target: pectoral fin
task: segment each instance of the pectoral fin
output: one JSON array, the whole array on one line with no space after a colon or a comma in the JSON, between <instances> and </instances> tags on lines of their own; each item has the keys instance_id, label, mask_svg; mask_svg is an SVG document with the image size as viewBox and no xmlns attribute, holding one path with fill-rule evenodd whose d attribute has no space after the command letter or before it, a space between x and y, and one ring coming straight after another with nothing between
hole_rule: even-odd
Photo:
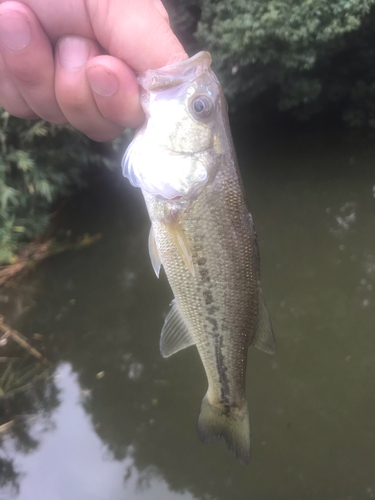
<instances>
[{"instance_id":1,"label":"pectoral fin","mask_svg":"<svg viewBox=\"0 0 375 500\"><path fill-rule=\"evenodd\" d=\"M253 341L253 345L257 348L265 352L270 354L274 354L276 350L276 344L274 336L271 322L266 305L263 295L262 291L260 288L259 297L259 306L258 321L258 325L255 336Z\"/></svg>"},{"instance_id":2,"label":"pectoral fin","mask_svg":"<svg viewBox=\"0 0 375 500\"><path fill-rule=\"evenodd\" d=\"M156 275L159 279L160 270L161 266L161 260L158 251L155 239L154 231L152 225L150 231L149 235L148 244L149 253L152 265Z\"/></svg>"},{"instance_id":3,"label":"pectoral fin","mask_svg":"<svg viewBox=\"0 0 375 500\"><path fill-rule=\"evenodd\" d=\"M193 276L195 276L195 272L190 245L183 230L178 222L169 222L165 225L168 231L171 236L180 256L187 267Z\"/></svg>"},{"instance_id":4,"label":"pectoral fin","mask_svg":"<svg viewBox=\"0 0 375 500\"><path fill-rule=\"evenodd\" d=\"M163 357L168 357L180 350L195 344L195 342L187 327L185 322L181 316L176 304L176 300L173 300L171 309L167 316L161 333L160 346L160 350Z\"/></svg>"}]
</instances>

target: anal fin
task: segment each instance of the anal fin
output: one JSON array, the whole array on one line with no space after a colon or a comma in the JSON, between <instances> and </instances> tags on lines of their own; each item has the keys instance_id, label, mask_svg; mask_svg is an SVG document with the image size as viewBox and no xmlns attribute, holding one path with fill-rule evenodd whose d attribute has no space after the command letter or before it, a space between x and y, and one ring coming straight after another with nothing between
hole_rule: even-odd
<instances>
[{"instance_id":1,"label":"anal fin","mask_svg":"<svg viewBox=\"0 0 375 500\"><path fill-rule=\"evenodd\" d=\"M258 326L254 337L253 344L255 347L265 352L270 354L274 354L276 350L276 344L274 336L271 322L263 295L262 289L260 289L259 294Z\"/></svg>"},{"instance_id":2,"label":"anal fin","mask_svg":"<svg viewBox=\"0 0 375 500\"><path fill-rule=\"evenodd\" d=\"M166 318L162 329L160 343L160 350L163 357L168 357L181 350L194 344L195 342L185 322L181 316L175 300L173 300L171 309Z\"/></svg>"}]
</instances>

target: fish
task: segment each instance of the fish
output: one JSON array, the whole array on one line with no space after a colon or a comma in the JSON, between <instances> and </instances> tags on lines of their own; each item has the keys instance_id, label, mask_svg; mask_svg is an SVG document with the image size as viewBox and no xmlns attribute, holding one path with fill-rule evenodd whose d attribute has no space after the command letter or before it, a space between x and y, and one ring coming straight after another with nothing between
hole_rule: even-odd
<instances>
[{"instance_id":1,"label":"fish","mask_svg":"<svg viewBox=\"0 0 375 500\"><path fill-rule=\"evenodd\" d=\"M162 265L174 294L174 298L162 329L160 343L161 353L165 358L195 344L207 375L208 388L202 402L197 427L199 438L206 443L223 437L228 447L243 464L250 462L250 422L245 390L247 355L250 344L272 355L275 351L275 340L260 281L260 267L257 237L252 218L246 204L244 191L230 129L227 104L220 83L211 68L211 55L203 50L189 59L158 69L150 69L138 77L141 102L146 118L127 150L122 161L123 173L132 185L142 190L151 222L148 246L153 269L158 277Z\"/></svg>"}]
</instances>

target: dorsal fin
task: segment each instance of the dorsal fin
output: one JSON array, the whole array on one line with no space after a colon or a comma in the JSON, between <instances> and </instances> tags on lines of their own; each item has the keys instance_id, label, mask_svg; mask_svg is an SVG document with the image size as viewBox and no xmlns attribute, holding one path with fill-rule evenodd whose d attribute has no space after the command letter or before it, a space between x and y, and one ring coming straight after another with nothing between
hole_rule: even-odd
<instances>
[{"instance_id":1,"label":"dorsal fin","mask_svg":"<svg viewBox=\"0 0 375 500\"><path fill-rule=\"evenodd\" d=\"M159 278L160 269L162 264L161 261L157 247L154 232L152 224L149 235L148 244L149 253L152 265L156 275Z\"/></svg>"},{"instance_id":2,"label":"dorsal fin","mask_svg":"<svg viewBox=\"0 0 375 500\"><path fill-rule=\"evenodd\" d=\"M175 299L172 302L172 307L166 318L162 329L160 343L160 350L163 357L168 357L181 350L194 344L195 342L184 321L179 312Z\"/></svg>"},{"instance_id":3,"label":"dorsal fin","mask_svg":"<svg viewBox=\"0 0 375 500\"><path fill-rule=\"evenodd\" d=\"M260 287L259 294L259 301L258 324L257 329L254 337L253 344L255 347L265 352L270 354L274 354L276 350L276 344L274 336L271 322L263 295L262 289Z\"/></svg>"}]
</instances>

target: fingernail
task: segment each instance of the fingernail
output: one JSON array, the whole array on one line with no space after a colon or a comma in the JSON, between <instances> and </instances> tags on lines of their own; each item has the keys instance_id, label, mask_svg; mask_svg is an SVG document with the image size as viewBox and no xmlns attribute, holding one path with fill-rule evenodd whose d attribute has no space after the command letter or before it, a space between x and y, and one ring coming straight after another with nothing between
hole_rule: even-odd
<instances>
[{"instance_id":1,"label":"fingernail","mask_svg":"<svg viewBox=\"0 0 375 500\"><path fill-rule=\"evenodd\" d=\"M0 37L2 41L10 50L19 51L25 48L29 43L31 39L31 34L29 22L25 16L19 12L15 11L8 11L0 15Z\"/></svg>"},{"instance_id":2,"label":"fingernail","mask_svg":"<svg viewBox=\"0 0 375 500\"><path fill-rule=\"evenodd\" d=\"M114 94L118 89L119 85L117 77L102 67L98 66L92 66L87 72L87 76L89 84L92 90L98 94L102 96L110 96Z\"/></svg>"},{"instance_id":3,"label":"fingernail","mask_svg":"<svg viewBox=\"0 0 375 500\"><path fill-rule=\"evenodd\" d=\"M68 69L79 69L88 61L89 57L89 48L88 44L85 39L77 36L67 36L59 40L58 47L58 52L59 58L61 65Z\"/></svg>"}]
</instances>

